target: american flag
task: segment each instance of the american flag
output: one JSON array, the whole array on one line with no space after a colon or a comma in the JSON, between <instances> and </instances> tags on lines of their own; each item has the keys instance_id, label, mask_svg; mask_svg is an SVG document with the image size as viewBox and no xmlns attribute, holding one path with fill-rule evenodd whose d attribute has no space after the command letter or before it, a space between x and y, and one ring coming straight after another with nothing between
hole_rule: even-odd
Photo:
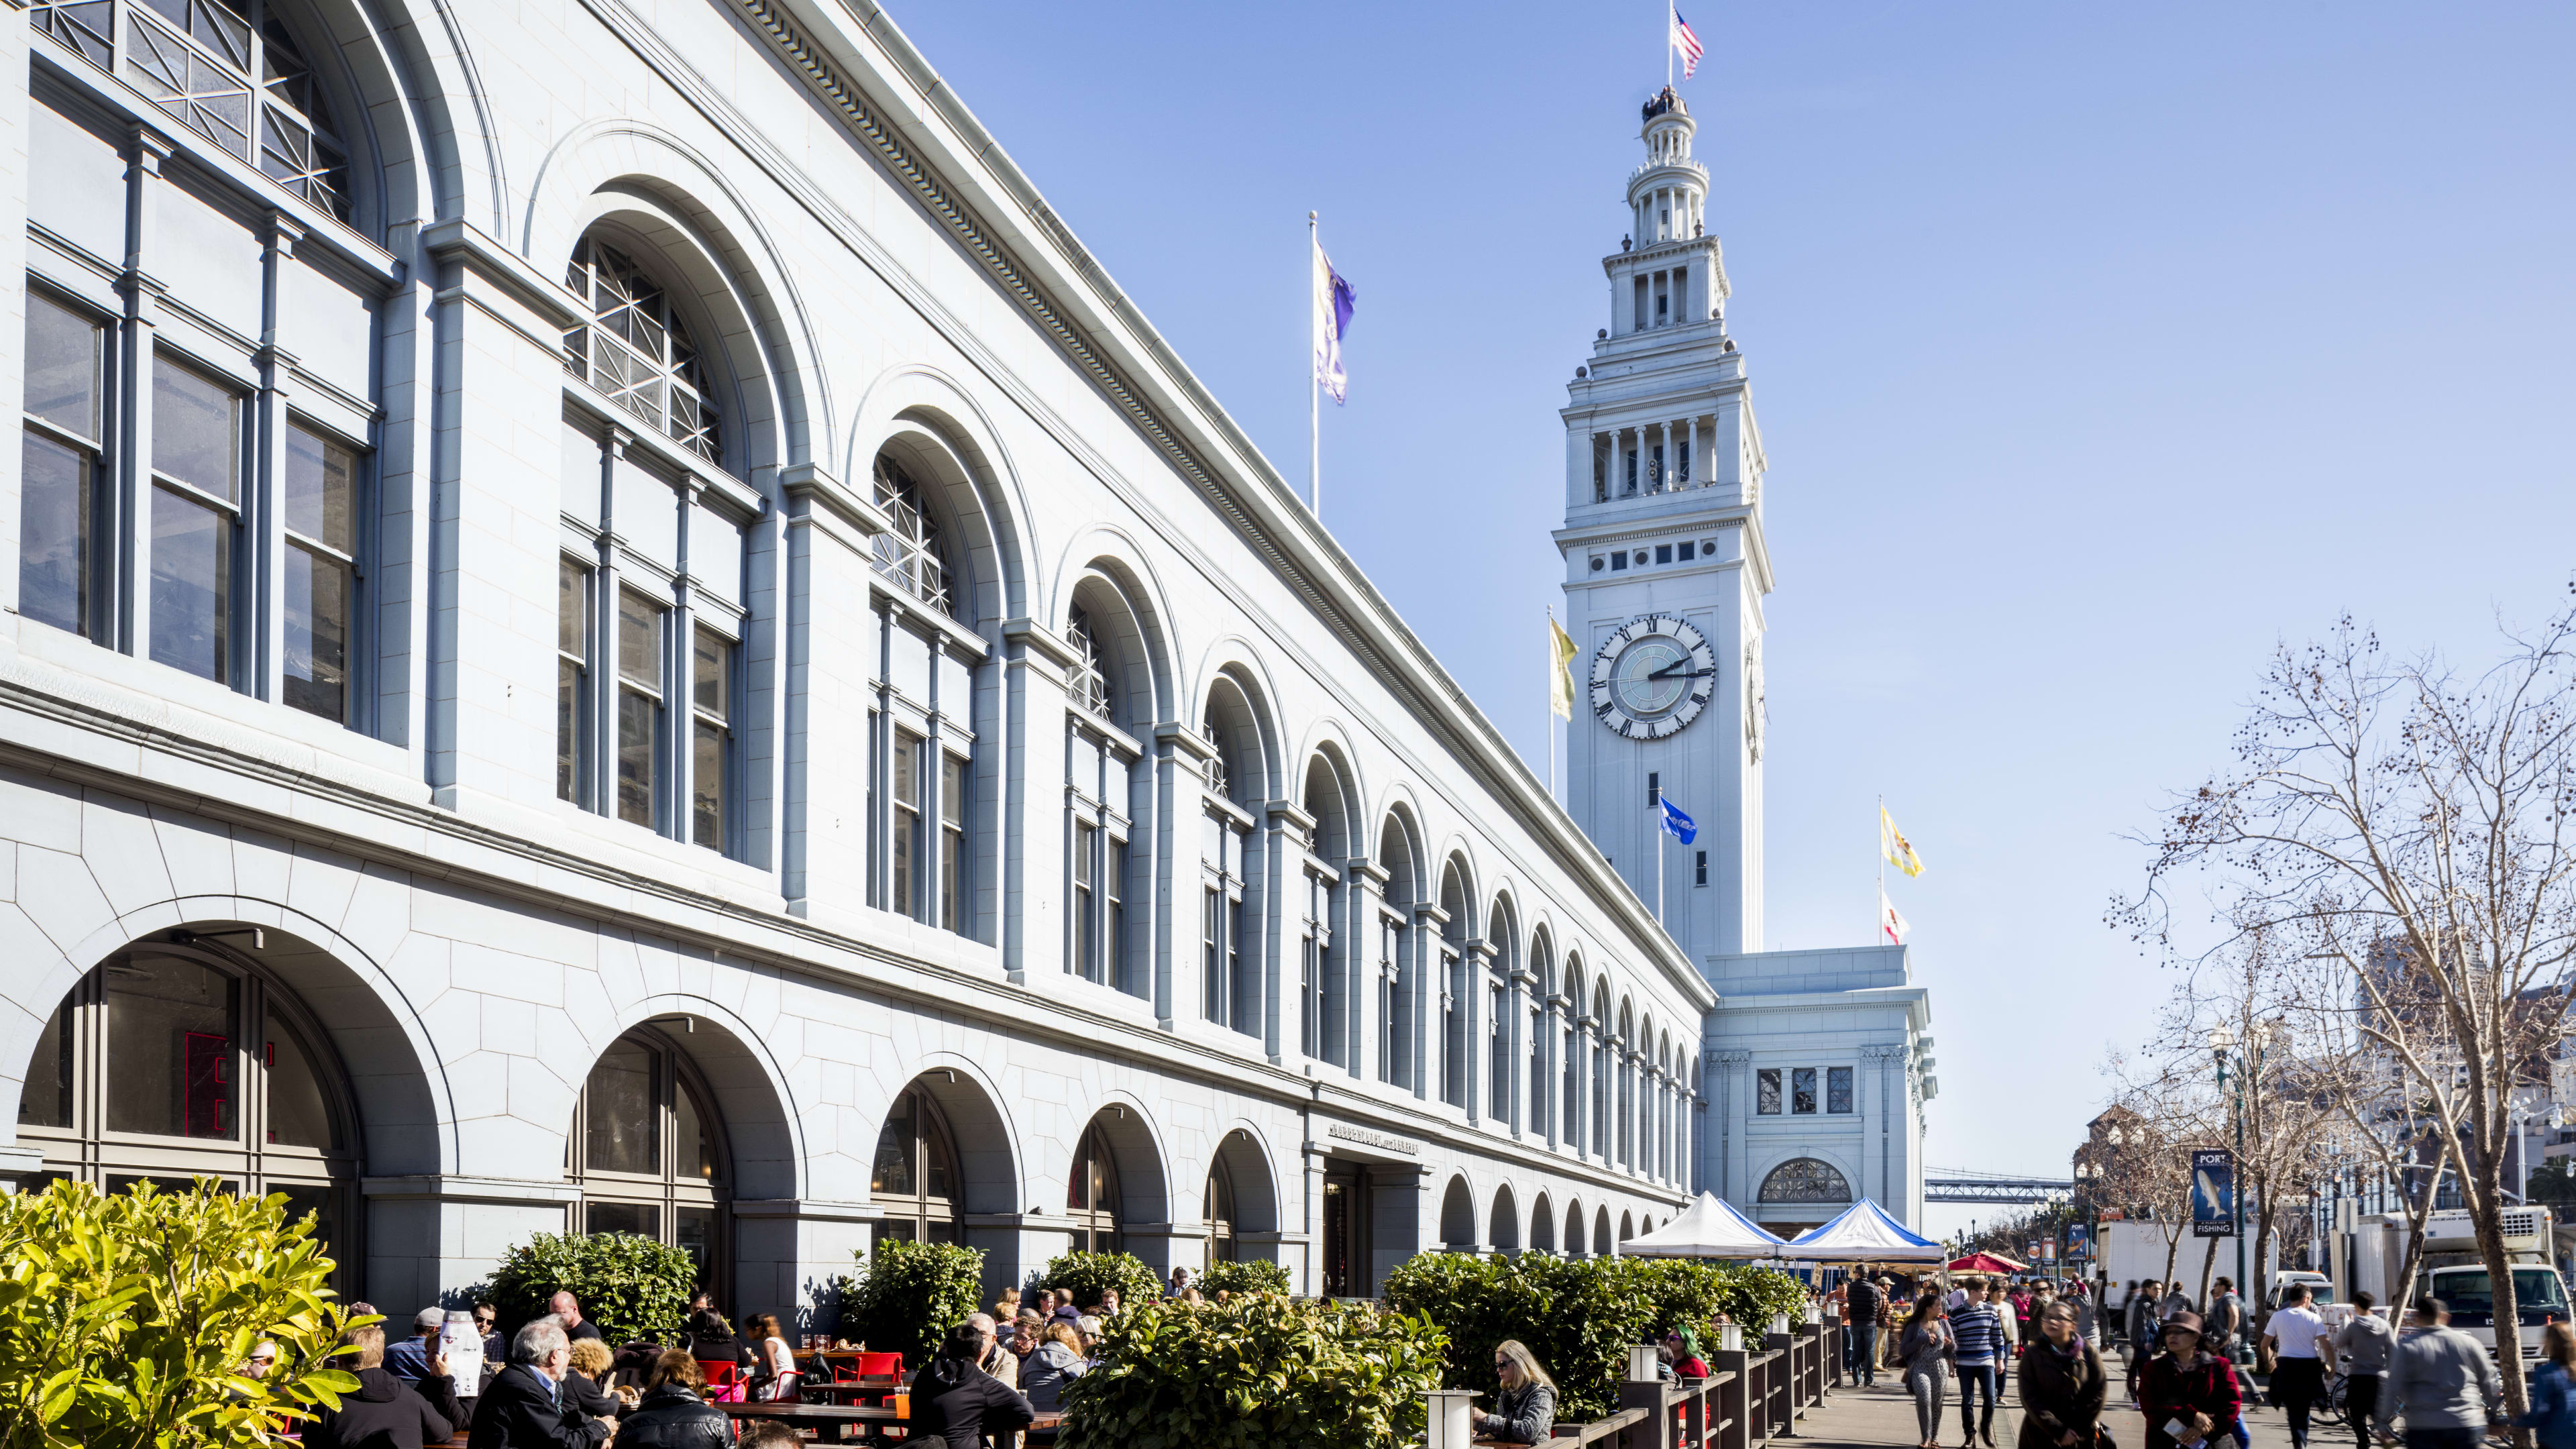
<instances>
[{"instance_id":1,"label":"american flag","mask_svg":"<svg viewBox=\"0 0 2576 1449\"><path fill-rule=\"evenodd\" d=\"M1700 40L1684 18L1679 15L1677 8L1668 7L1670 22L1670 43L1681 55L1683 62L1683 75L1686 79L1692 76L1704 52Z\"/></svg>"}]
</instances>

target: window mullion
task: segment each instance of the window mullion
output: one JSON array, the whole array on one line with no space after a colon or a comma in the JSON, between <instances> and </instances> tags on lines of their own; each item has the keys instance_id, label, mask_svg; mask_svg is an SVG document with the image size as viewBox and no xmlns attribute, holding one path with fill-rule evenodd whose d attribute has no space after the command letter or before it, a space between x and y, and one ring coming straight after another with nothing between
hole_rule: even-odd
<instances>
[{"instance_id":1,"label":"window mullion","mask_svg":"<svg viewBox=\"0 0 2576 1449\"><path fill-rule=\"evenodd\" d=\"M255 635L247 652L249 693L273 703L283 699L285 662L285 569L283 509L287 416L291 395L286 358L292 353L293 330L282 304L284 269L294 266L294 247L301 233L291 220L272 210L264 231L262 265L262 320L265 343L252 356L259 381L250 409L255 455L243 481L248 568L241 569L241 590L249 595L245 614ZM255 62L260 40L255 26L252 41ZM252 122L255 146L258 123L256 113Z\"/></svg>"},{"instance_id":2,"label":"window mullion","mask_svg":"<svg viewBox=\"0 0 2576 1449\"><path fill-rule=\"evenodd\" d=\"M127 654L147 655L150 641L149 526L153 385L161 285L150 273L159 258L157 217L162 168L171 153L168 142L139 123L129 131L126 146L126 206L133 252L117 284L125 303L108 402L117 421L108 443L114 485L101 490L96 598L101 616L94 637ZM119 6L124 24L131 25L130 7Z\"/></svg>"}]
</instances>

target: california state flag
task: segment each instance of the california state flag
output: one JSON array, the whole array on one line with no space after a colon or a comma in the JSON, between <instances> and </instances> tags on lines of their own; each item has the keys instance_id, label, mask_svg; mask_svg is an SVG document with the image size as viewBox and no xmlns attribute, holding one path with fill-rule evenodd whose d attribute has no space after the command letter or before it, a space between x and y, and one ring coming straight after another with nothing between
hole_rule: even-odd
<instances>
[{"instance_id":1,"label":"california state flag","mask_svg":"<svg viewBox=\"0 0 2576 1449\"><path fill-rule=\"evenodd\" d=\"M1911 926L1881 890L1880 895L1880 914L1882 931L1893 944L1903 944Z\"/></svg>"}]
</instances>

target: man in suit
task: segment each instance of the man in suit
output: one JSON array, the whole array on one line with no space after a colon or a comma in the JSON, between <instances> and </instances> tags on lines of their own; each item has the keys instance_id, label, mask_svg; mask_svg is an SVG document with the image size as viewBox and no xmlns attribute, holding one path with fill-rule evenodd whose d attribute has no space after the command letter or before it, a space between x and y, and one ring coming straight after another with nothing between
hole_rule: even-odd
<instances>
[{"instance_id":1,"label":"man in suit","mask_svg":"<svg viewBox=\"0 0 2576 1449\"><path fill-rule=\"evenodd\" d=\"M569 1370L570 1346L560 1319L550 1316L529 1322L513 1338L509 1366L490 1382L474 1412L469 1449L598 1449L614 1432L610 1421L586 1416L560 1387Z\"/></svg>"}]
</instances>

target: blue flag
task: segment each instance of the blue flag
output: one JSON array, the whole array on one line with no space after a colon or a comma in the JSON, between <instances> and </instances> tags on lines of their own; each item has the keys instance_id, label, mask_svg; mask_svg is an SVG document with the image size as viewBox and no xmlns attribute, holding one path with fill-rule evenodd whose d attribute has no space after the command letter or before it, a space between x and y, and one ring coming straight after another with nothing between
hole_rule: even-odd
<instances>
[{"instance_id":1,"label":"blue flag","mask_svg":"<svg viewBox=\"0 0 2576 1449\"><path fill-rule=\"evenodd\" d=\"M1659 798L1662 830L1688 846L1695 840L1696 832L1695 821L1666 798Z\"/></svg>"},{"instance_id":2,"label":"blue flag","mask_svg":"<svg viewBox=\"0 0 2576 1449\"><path fill-rule=\"evenodd\" d=\"M1338 404L1345 402L1347 381L1342 354L1342 342L1355 310L1355 290L1336 272L1318 243L1313 248L1314 366L1315 378Z\"/></svg>"}]
</instances>

